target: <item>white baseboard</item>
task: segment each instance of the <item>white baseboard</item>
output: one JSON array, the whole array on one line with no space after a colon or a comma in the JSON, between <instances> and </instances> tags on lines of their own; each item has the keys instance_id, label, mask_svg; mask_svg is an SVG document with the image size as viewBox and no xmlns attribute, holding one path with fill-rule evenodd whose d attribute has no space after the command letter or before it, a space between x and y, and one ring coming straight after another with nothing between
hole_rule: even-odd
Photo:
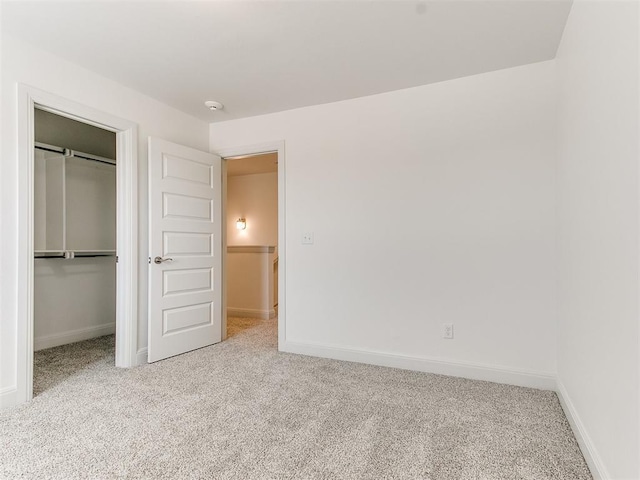
<instances>
[{"instance_id":1,"label":"white baseboard","mask_svg":"<svg viewBox=\"0 0 640 480\"><path fill-rule=\"evenodd\" d=\"M562 407L593 477L596 480L605 480L611 478L604 465L589 435L562 382L558 378L557 383L557 394Z\"/></svg>"},{"instance_id":2,"label":"white baseboard","mask_svg":"<svg viewBox=\"0 0 640 480\"><path fill-rule=\"evenodd\" d=\"M34 338L34 351L45 349L76 342L107 335L114 334L116 330L116 322L78 329Z\"/></svg>"},{"instance_id":3,"label":"white baseboard","mask_svg":"<svg viewBox=\"0 0 640 480\"><path fill-rule=\"evenodd\" d=\"M227 317L254 318L266 320L267 319L272 319L276 317L276 309L266 310L239 308L227 307Z\"/></svg>"},{"instance_id":4,"label":"white baseboard","mask_svg":"<svg viewBox=\"0 0 640 480\"><path fill-rule=\"evenodd\" d=\"M412 357L392 354L297 342L287 341L279 345L280 351L299 354L375 365L466 378L554 391L556 387L556 374L505 368L507 367L480 364L459 362L442 359L422 357Z\"/></svg>"},{"instance_id":5,"label":"white baseboard","mask_svg":"<svg viewBox=\"0 0 640 480\"><path fill-rule=\"evenodd\" d=\"M144 365L148 363L148 348L146 347L137 351L136 358L137 365Z\"/></svg>"},{"instance_id":6,"label":"white baseboard","mask_svg":"<svg viewBox=\"0 0 640 480\"><path fill-rule=\"evenodd\" d=\"M17 389L14 385L10 387L6 387L0 390L0 410L14 406L17 404Z\"/></svg>"}]
</instances>

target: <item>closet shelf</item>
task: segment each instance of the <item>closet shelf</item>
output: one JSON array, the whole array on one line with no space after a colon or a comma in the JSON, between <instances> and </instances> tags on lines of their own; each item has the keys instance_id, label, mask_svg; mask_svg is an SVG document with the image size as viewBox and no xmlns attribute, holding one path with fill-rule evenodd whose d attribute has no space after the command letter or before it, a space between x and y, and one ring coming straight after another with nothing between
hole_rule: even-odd
<instances>
[{"instance_id":1,"label":"closet shelf","mask_svg":"<svg viewBox=\"0 0 640 480\"><path fill-rule=\"evenodd\" d=\"M64 251L60 250L37 250L33 253L35 258L64 258L68 259L84 257L103 257L116 256L116 250L68 250Z\"/></svg>"}]
</instances>

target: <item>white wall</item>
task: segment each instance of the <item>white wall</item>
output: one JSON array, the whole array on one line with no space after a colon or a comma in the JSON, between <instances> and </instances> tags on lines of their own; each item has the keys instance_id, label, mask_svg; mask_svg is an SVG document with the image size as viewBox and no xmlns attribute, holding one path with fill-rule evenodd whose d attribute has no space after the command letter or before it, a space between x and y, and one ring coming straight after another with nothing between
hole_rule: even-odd
<instances>
[{"instance_id":1,"label":"white wall","mask_svg":"<svg viewBox=\"0 0 640 480\"><path fill-rule=\"evenodd\" d=\"M470 368L464 374L500 380L499 371L515 372L510 381L551 386L555 372L556 301L555 291L555 144L554 65L551 61L385 94L211 125L211 150L285 140L286 249L286 344L280 348L372 361L386 362L439 359ZM455 340L442 340L440 327L445 322L455 323ZM315 245L301 245L302 232L315 233ZM439 369L434 361L426 369ZM392 355L371 357L372 352Z\"/></svg>"},{"instance_id":2,"label":"white wall","mask_svg":"<svg viewBox=\"0 0 640 480\"><path fill-rule=\"evenodd\" d=\"M639 105L638 86L638 6L636 2L575 1L557 55L559 78L559 252L559 301L558 371L559 385L577 434L592 455L587 454L596 475L605 478L640 479L639 413L638 300L639 285L638 184L638 109Z\"/></svg>"},{"instance_id":3,"label":"white wall","mask_svg":"<svg viewBox=\"0 0 640 480\"><path fill-rule=\"evenodd\" d=\"M229 176L227 180L227 203L226 207L227 219L227 245L267 245L276 246L278 238L277 211L278 192L277 173L266 173L260 174ZM248 227L244 230L236 229L236 220L242 217L246 218Z\"/></svg>"},{"instance_id":4,"label":"white wall","mask_svg":"<svg viewBox=\"0 0 640 480\"><path fill-rule=\"evenodd\" d=\"M94 258L77 258L72 260L56 259L35 259L34 271L34 349L38 350L105 335L115 333L116 297L115 286L116 266L114 257L98 257Z\"/></svg>"},{"instance_id":5,"label":"white wall","mask_svg":"<svg viewBox=\"0 0 640 480\"><path fill-rule=\"evenodd\" d=\"M1 118L14 120L17 116L16 98L17 94L16 84L20 82L137 123L139 127L139 215L140 269L138 299L139 303L139 348L145 348L147 338L147 259L148 255L147 216L147 136L155 136L203 150L208 148L208 127L205 123L112 81L43 51L29 46L3 32L1 39L2 56ZM0 323L0 400L9 399L16 382L16 323L17 319L16 290L17 224L17 171L16 122L4 120L1 126L2 147L0 164L1 182L0 210L2 217L2 234L1 243L3 255L0 260L2 303L2 316Z\"/></svg>"}]
</instances>

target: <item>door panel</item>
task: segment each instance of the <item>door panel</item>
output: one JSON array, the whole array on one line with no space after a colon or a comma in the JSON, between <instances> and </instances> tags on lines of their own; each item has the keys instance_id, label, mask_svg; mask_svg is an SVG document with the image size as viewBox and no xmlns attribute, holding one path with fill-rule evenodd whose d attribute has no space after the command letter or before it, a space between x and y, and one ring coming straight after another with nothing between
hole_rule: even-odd
<instances>
[{"instance_id":1,"label":"door panel","mask_svg":"<svg viewBox=\"0 0 640 480\"><path fill-rule=\"evenodd\" d=\"M188 292L194 293L198 292L211 291L213 288L213 269L208 269L191 269L168 271L164 272L163 285L163 295L166 296L176 294L180 294Z\"/></svg>"},{"instance_id":2,"label":"door panel","mask_svg":"<svg viewBox=\"0 0 640 480\"><path fill-rule=\"evenodd\" d=\"M213 251L213 246L214 240L213 235L206 233L165 232L164 231L163 236L164 251L167 256L211 256Z\"/></svg>"},{"instance_id":3,"label":"door panel","mask_svg":"<svg viewBox=\"0 0 640 480\"><path fill-rule=\"evenodd\" d=\"M168 193L163 193L163 218L172 219L177 219L192 220L196 219L202 221L213 221L213 203L211 199L185 195L180 195Z\"/></svg>"},{"instance_id":4,"label":"door panel","mask_svg":"<svg viewBox=\"0 0 640 480\"><path fill-rule=\"evenodd\" d=\"M149 363L221 341L221 172L221 157L151 137L149 141L149 219L150 229L149 300ZM162 259L162 263L155 263L156 256Z\"/></svg>"},{"instance_id":5,"label":"door panel","mask_svg":"<svg viewBox=\"0 0 640 480\"><path fill-rule=\"evenodd\" d=\"M176 157L167 154L163 159L163 178L174 178L193 182L199 184L204 184L213 187L213 167L196 162L188 159Z\"/></svg>"},{"instance_id":6,"label":"door panel","mask_svg":"<svg viewBox=\"0 0 640 480\"><path fill-rule=\"evenodd\" d=\"M191 305L184 307L179 307L171 309L165 309L163 313L163 335L169 335L195 329L196 327L208 326L212 324L212 303L209 302L197 305Z\"/></svg>"}]
</instances>

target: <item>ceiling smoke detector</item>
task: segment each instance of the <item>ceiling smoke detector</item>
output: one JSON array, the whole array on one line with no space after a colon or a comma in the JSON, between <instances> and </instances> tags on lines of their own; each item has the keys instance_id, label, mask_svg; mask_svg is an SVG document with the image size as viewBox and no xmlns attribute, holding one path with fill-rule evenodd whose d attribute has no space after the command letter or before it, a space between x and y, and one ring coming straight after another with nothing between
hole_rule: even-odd
<instances>
[{"instance_id":1,"label":"ceiling smoke detector","mask_svg":"<svg viewBox=\"0 0 640 480\"><path fill-rule=\"evenodd\" d=\"M205 101L204 103L206 107L210 109L212 111L222 110L225 106L223 104L216 101Z\"/></svg>"}]
</instances>

